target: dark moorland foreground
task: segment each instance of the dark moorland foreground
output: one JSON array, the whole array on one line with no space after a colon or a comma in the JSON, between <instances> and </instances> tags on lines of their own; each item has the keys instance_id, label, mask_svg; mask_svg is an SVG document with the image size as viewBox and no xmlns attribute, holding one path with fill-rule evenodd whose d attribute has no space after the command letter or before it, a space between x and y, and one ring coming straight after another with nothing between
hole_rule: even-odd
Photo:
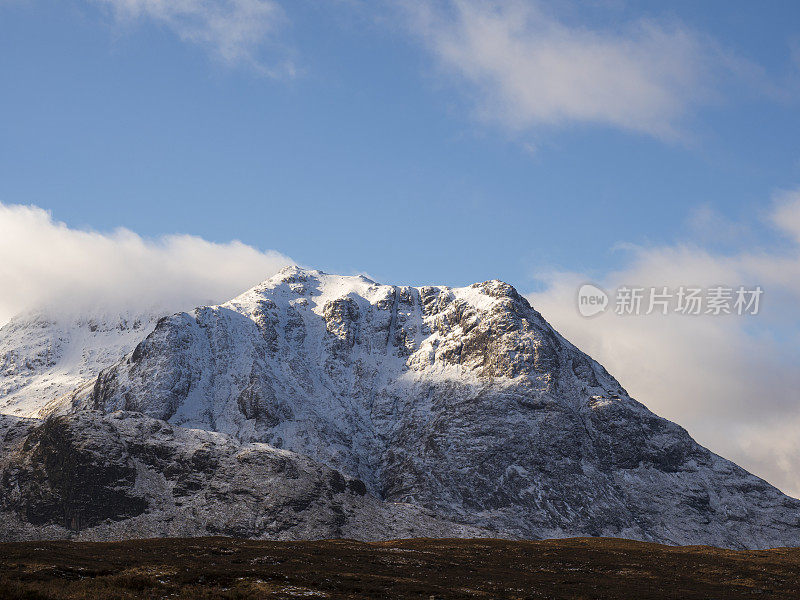
<instances>
[{"instance_id":1,"label":"dark moorland foreground","mask_svg":"<svg viewBox=\"0 0 800 600\"><path fill-rule=\"evenodd\" d=\"M150 539L115 543L33 542L0 544L0 598L53 599L203 598L207 599L342 598L520 598L621 599L672 598L677 599L800 598L800 548L759 551L732 551L706 547L675 547L605 538L586 538L532 542L422 539L375 543L336 540L305 542L270 542L226 538Z\"/></svg>"}]
</instances>

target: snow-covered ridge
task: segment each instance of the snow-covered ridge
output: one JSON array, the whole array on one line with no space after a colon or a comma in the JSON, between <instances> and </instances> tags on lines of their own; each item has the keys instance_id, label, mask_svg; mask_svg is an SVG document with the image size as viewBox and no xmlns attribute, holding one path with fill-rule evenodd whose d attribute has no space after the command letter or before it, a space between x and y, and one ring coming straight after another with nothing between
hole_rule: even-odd
<instances>
[{"instance_id":1,"label":"snow-covered ridge","mask_svg":"<svg viewBox=\"0 0 800 600\"><path fill-rule=\"evenodd\" d=\"M100 314L78 317L62 315L55 316L44 312L32 312L17 316L0 328L0 413L23 417L36 417L49 405L75 389L93 382L101 370L113 364L130 351L151 332L157 319L156 314Z\"/></svg>"}]
</instances>

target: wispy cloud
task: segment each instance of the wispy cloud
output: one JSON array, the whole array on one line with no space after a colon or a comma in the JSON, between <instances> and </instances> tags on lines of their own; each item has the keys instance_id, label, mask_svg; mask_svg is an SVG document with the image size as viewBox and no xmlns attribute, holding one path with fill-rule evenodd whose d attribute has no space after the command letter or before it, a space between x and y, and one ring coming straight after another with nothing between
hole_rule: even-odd
<instances>
[{"instance_id":1,"label":"wispy cloud","mask_svg":"<svg viewBox=\"0 0 800 600\"><path fill-rule=\"evenodd\" d=\"M237 241L221 244L188 235L171 235L155 240L145 239L125 228L109 233L74 229L53 220L51 214L37 207L0 204L0 309L0 325L18 312L44 307L69 314L82 311L155 310L177 311L212 302L225 301L270 276L293 261L276 251L262 251Z\"/></svg>"},{"instance_id":2,"label":"wispy cloud","mask_svg":"<svg viewBox=\"0 0 800 600\"><path fill-rule=\"evenodd\" d=\"M402 4L411 16L412 28L446 72L453 73L475 92L480 116L514 129L560 126L575 123L600 124L671 140L685 137L684 121L695 109L714 98L714 85L720 73L753 71L747 64L723 53L713 42L677 22L633 21L611 30L569 23L553 14L554 6L536 2L476 0L453 0L441 3L424 0L410 0Z\"/></svg>"},{"instance_id":3,"label":"wispy cloud","mask_svg":"<svg viewBox=\"0 0 800 600\"><path fill-rule=\"evenodd\" d=\"M776 208L770 216L773 224L787 234L791 236L800 244L800 192L796 191L790 191L778 194Z\"/></svg>"},{"instance_id":4,"label":"wispy cloud","mask_svg":"<svg viewBox=\"0 0 800 600\"><path fill-rule=\"evenodd\" d=\"M109 7L119 21L126 22L147 19L169 28L183 40L203 46L215 56L229 64L243 63L269 75L292 75L295 69L289 60L264 60L259 52L269 43L275 43L282 26L286 24L286 17L280 5L274 0L90 0L95 3Z\"/></svg>"},{"instance_id":5,"label":"wispy cloud","mask_svg":"<svg viewBox=\"0 0 800 600\"><path fill-rule=\"evenodd\" d=\"M771 248L750 248L745 242L734 252L716 252L700 245L684 244L648 248L632 247L628 266L596 281L609 291L623 285L664 287L732 285L759 285L764 289L759 316L688 316L684 315L618 316L610 312L589 320L578 316L575 297L579 285L590 279L583 273L554 272L543 276L547 289L529 296L535 307L572 341L606 366L631 394L654 411L685 426L701 442L796 496L800 496L800 371L800 247L800 191L779 195L767 219L786 240Z\"/></svg>"},{"instance_id":6,"label":"wispy cloud","mask_svg":"<svg viewBox=\"0 0 800 600\"><path fill-rule=\"evenodd\" d=\"M750 236L748 225L732 220L706 204L696 207L691 211L687 220L687 224L693 236L700 241L728 243L733 244L740 242L745 238Z\"/></svg>"}]
</instances>

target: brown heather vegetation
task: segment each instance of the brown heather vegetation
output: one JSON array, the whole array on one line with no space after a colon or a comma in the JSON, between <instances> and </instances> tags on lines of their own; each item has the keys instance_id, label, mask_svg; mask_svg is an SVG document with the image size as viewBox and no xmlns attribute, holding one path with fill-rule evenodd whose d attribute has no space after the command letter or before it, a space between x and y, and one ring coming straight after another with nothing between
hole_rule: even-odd
<instances>
[{"instance_id":1,"label":"brown heather vegetation","mask_svg":"<svg viewBox=\"0 0 800 600\"><path fill-rule=\"evenodd\" d=\"M190 538L97 543L59 541L0 544L0 599L123 599L154 598L203 599L287 599L291 598L372 599L390 598L439 599L461 598L590 599L673 599L800 598L800 549L779 549L763 551L732 551L706 547L680 547L602 538L520 542L493 540L445 540L421 539L376 543L335 540L307 542L275 542L220 538Z\"/></svg>"}]
</instances>

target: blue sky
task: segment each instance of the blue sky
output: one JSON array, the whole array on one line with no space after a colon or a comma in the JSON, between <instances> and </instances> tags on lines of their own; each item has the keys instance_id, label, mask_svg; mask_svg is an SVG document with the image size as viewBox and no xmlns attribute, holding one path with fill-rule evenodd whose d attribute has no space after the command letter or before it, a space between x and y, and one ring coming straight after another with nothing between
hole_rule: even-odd
<instances>
[{"instance_id":1,"label":"blue sky","mask_svg":"<svg viewBox=\"0 0 800 600\"><path fill-rule=\"evenodd\" d=\"M800 495L800 111L800 4L794 1L540 2L521 0L0 0L0 325L18 311L43 303L152 306L160 300L170 311L229 298L292 260L331 272L368 274L385 283L462 285L497 277L516 285L557 329L607 367L631 393L654 411L685 426L700 442L794 494ZM761 285L764 306L756 318L579 316L575 306L577 288L588 280L603 286Z\"/></svg>"},{"instance_id":2,"label":"blue sky","mask_svg":"<svg viewBox=\"0 0 800 600\"><path fill-rule=\"evenodd\" d=\"M546 17L574 30L589 29L610 38L645 20L684 31L758 73L732 74L721 60L710 67L709 99L686 103L676 119L680 138L671 139L596 119L511 125L485 115L486 93L443 63L404 4L302 1L282 3L262 41L245 45L250 57L220 57L218 43L181 39L180 26L147 13L125 12L126 1L7 0L0 5L0 71L3 75L0 121L0 202L39 205L70 226L105 231L123 225L146 237L183 232L222 242L233 238L263 249L275 248L302 263L337 272L364 271L391 282L465 284L495 276L532 289L536 272L555 268L600 273L619 264L618 243L659 244L686 237L692 210L705 205L732 219L757 221L774 191L794 187L800 174L800 121L797 117L800 6L792 2L575 3ZM756 242L770 245L770 231L757 233ZM445 7L440 18L454 20L455 9ZM296 73L283 72L290 60Z\"/></svg>"}]
</instances>

